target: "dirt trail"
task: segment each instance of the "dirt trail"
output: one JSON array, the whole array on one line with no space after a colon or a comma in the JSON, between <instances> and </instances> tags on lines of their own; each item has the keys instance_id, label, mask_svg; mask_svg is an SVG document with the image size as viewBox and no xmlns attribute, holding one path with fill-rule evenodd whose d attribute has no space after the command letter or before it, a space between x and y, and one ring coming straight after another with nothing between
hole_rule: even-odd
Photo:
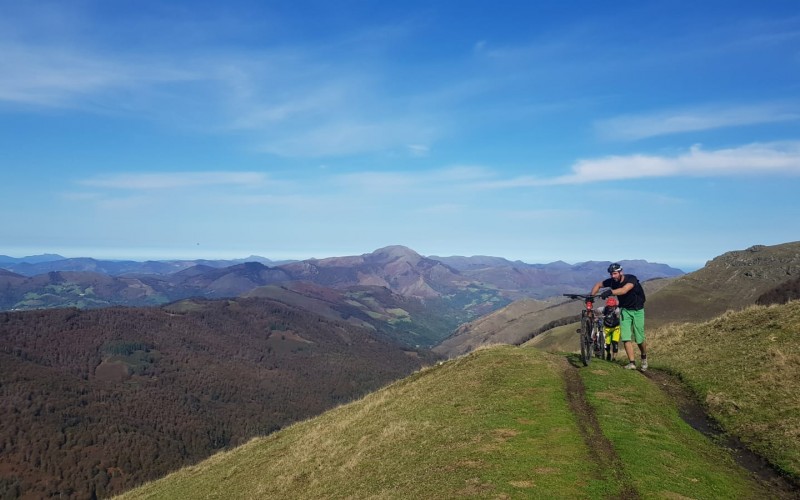
<instances>
[{"instance_id":1,"label":"dirt trail","mask_svg":"<svg viewBox=\"0 0 800 500\"><path fill-rule=\"evenodd\" d=\"M639 494L632 485L630 478L626 476L622 463L611 443L602 433L596 414L588 402L584 386L576 367L564 358L565 367L562 371L565 382L568 401L571 411L575 414L580 431L586 444L597 463L599 471L608 471L615 475L615 480L624 488L613 498L626 499L636 499L640 498Z\"/></svg>"},{"instance_id":2,"label":"dirt trail","mask_svg":"<svg viewBox=\"0 0 800 500\"><path fill-rule=\"evenodd\" d=\"M727 435L707 414L700 403L691 391L675 376L659 370L651 370L644 373L657 387L668 395L675 403L683 420L693 428L708 437L716 444L729 450L739 465L751 472L754 478L769 488L776 498L785 499L800 499L800 486L780 474L764 459L746 448L743 443L734 437Z\"/></svg>"}]
</instances>

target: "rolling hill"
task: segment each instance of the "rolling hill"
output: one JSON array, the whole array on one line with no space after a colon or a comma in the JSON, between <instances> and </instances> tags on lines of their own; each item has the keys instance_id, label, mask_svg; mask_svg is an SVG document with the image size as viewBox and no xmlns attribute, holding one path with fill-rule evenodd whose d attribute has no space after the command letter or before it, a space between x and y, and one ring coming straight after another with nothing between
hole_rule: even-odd
<instances>
[{"instance_id":1,"label":"rolling hill","mask_svg":"<svg viewBox=\"0 0 800 500\"><path fill-rule=\"evenodd\" d=\"M383 286L358 285L339 289L330 288L307 282L290 282L260 287L245 293L243 297L264 297L304 309L328 318L333 318L382 332L399 342L407 345L426 348L436 345L465 319L473 317L481 312L480 304L476 304L466 311L461 303L443 298L432 298L424 301L395 293Z\"/></svg>"},{"instance_id":2,"label":"rolling hill","mask_svg":"<svg viewBox=\"0 0 800 500\"><path fill-rule=\"evenodd\" d=\"M622 370L618 364L601 361L580 369L563 357L528 347L498 346L481 349L420 372L356 401L171 474L125 494L122 498L445 498L475 497L480 498L797 498L800 475L799 402L796 380L800 374L800 352L792 335L800 326L800 303L794 302L781 306L759 307L728 315L703 325L674 326L653 337L652 346L660 369L646 374ZM773 473L761 477L741 466L741 456L687 425L668 385L677 383L667 372L683 377L727 431L743 439L792 479ZM696 363L697 336L714 333L714 341L703 343L703 358L721 360L720 364ZM747 328L754 328L752 335L736 336L741 348L730 350L725 338ZM765 338L770 338L770 351L753 359L752 355ZM770 352L785 352L778 372L771 363ZM738 383L741 364L748 365L748 383Z\"/></svg>"},{"instance_id":3,"label":"rolling hill","mask_svg":"<svg viewBox=\"0 0 800 500\"><path fill-rule=\"evenodd\" d=\"M167 289L161 280L129 277L116 277L97 272L55 271L28 277L0 269L0 310L27 310L72 307L84 309L106 307L122 304L133 306L159 305L168 301Z\"/></svg>"},{"instance_id":4,"label":"rolling hill","mask_svg":"<svg viewBox=\"0 0 800 500\"><path fill-rule=\"evenodd\" d=\"M755 303L761 295L777 286L800 276L800 241L771 246L757 245L744 250L731 251L712 259L701 269L678 278L647 302L647 323L656 326L670 322L703 321L717 316L728 310L737 310Z\"/></svg>"}]
</instances>

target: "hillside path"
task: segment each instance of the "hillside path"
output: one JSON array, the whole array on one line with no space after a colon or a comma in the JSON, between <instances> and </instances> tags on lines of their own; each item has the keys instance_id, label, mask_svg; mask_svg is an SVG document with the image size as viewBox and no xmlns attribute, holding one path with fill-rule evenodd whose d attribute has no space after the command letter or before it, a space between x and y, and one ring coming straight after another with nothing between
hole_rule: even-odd
<instances>
[{"instance_id":1,"label":"hillside path","mask_svg":"<svg viewBox=\"0 0 800 500\"><path fill-rule=\"evenodd\" d=\"M641 497L627 476L622 462L609 439L605 437L602 432L595 412L587 400L585 388L577 367L570 362L568 358L564 358L564 367L562 371L565 383L568 402L571 410L575 416L581 434L592 456L596 458L597 474L607 471L615 476L615 482L621 485L622 489L614 498L625 499L637 499Z\"/></svg>"},{"instance_id":2,"label":"hillside path","mask_svg":"<svg viewBox=\"0 0 800 500\"><path fill-rule=\"evenodd\" d=\"M720 446L729 450L732 456L740 466L749 471L755 479L770 489L777 499L795 499L800 498L800 486L793 483L787 478L778 473L765 459L751 451L738 439L725 433L715 421L706 413L701 404L686 385L675 376L660 370L649 370L643 374L660 390L667 394L676 405L682 419L693 428L707 437L713 442Z\"/></svg>"}]
</instances>

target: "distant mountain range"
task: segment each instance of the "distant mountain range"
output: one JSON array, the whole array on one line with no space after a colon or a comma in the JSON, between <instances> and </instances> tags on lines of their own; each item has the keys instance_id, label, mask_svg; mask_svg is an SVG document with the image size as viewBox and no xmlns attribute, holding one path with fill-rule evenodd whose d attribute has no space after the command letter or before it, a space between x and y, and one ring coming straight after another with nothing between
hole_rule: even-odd
<instances>
[{"instance_id":1,"label":"distant mountain range","mask_svg":"<svg viewBox=\"0 0 800 500\"><path fill-rule=\"evenodd\" d=\"M381 331L410 346L433 347L462 324L482 316L521 298L543 299L560 294L586 291L597 279L606 275L607 262L531 264L494 257L425 257L404 246L390 246L362 255L277 263L258 257L245 261L109 261L86 258L63 259L55 255L46 255L10 261L0 256L0 310L26 310L71 307L89 309L113 306L155 306L194 297L212 299L252 296L275 298L285 303ZM642 279L682 275L682 271L665 265L638 261L622 261L623 265Z\"/></svg>"},{"instance_id":2,"label":"distant mountain range","mask_svg":"<svg viewBox=\"0 0 800 500\"><path fill-rule=\"evenodd\" d=\"M145 274L168 275L192 267L200 265L215 268L221 268L248 262L256 262L269 266L275 266L292 262L292 260L274 261L260 256L251 256L244 259L222 260L166 260L162 261L100 260L88 257L72 258L66 258L56 254L44 254L33 256L15 258L0 254L0 268L26 276L33 276L46 273L63 271L86 272L96 272L113 276L119 276L129 274Z\"/></svg>"},{"instance_id":3,"label":"distant mountain range","mask_svg":"<svg viewBox=\"0 0 800 500\"><path fill-rule=\"evenodd\" d=\"M400 295L425 299L450 296L464 290L480 290L508 301L524 297L541 299L562 293L584 290L605 273L607 262L531 264L494 257L425 257L404 246L389 246L364 255L278 262L259 257L235 260L155 261L113 261L88 258L62 258L57 255L42 255L17 259L0 255L0 309L23 309L74 306L79 307L100 307L110 305L153 305L195 296L210 298L233 297L264 285L296 281L306 281L327 287L338 288L360 285L385 287ZM621 261L624 266L633 270L643 280L658 277L678 276L684 273L670 266L639 261Z\"/></svg>"}]
</instances>

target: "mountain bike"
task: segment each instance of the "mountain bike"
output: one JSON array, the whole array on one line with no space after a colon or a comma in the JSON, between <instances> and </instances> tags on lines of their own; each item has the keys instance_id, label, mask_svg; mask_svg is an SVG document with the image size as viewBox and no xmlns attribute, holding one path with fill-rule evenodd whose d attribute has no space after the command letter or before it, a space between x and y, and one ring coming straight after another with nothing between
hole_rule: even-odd
<instances>
[{"instance_id":1,"label":"mountain bike","mask_svg":"<svg viewBox=\"0 0 800 500\"><path fill-rule=\"evenodd\" d=\"M599 295L562 294L574 300L580 299L584 300L585 306L581 313L580 326L576 331L580 336L580 346L581 360L585 366L588 366L593 356L602 358L605 345L604 331L601 317L595 314L593 307L595 298L599 297Z\"/></svg>"}]
</instances>

